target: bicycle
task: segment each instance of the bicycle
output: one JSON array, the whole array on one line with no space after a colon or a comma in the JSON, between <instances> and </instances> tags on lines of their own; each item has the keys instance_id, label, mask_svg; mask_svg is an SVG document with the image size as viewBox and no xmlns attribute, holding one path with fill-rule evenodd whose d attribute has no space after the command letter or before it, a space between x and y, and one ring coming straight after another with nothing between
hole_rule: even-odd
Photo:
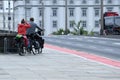
<instances>
[{"instance_id":1,"label":"bicycle","mask_svg":"<svg viewBox=\"0 0 120 80\"><path fill-rule=\"evenodd\" d=\"M39 40L40 36L38 32L36 32L32 34L28 34L27 36L29 40L28 52L30 52L31 54L31 51L34 55L42 53L42 45L41 45Z\"/></svg>"},{"instance_id":2,"label":"bicycle","mask_svg":"<svg viewBox=\"0 0 120 80\"><path fill-rule=\"evenodd\" d=\"M26 52L26 48L24 38L22 35L17 34L15 38L15 45L14 43L15 47L17 47L18 52L20 56L25 56L27 51Z\"/></svg>"}]
</instances>

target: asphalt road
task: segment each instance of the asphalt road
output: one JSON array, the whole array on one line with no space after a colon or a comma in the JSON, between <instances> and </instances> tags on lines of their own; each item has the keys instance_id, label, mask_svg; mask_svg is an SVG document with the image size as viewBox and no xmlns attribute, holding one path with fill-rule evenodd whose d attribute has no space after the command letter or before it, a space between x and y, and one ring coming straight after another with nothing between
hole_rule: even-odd
<instances>
[{"instance_id":1,"label":"asphalt road","mask_svg":"<svg viewBox=\"0 0 120 80\"><path fill-rule=\"evenodd\" d=\"M67 48L72 49L79 51L89 52L87 53L92 54L94 54L102 56L113 59L118 60L120 60L120 48L119 50L120 46L120 39L113 38L111 37L112 38L100 37L102 36L97 37L83 36L50 36L48 37L43 37L45 38L45 42L51 44Z\"/></svg>"}]
</instances>

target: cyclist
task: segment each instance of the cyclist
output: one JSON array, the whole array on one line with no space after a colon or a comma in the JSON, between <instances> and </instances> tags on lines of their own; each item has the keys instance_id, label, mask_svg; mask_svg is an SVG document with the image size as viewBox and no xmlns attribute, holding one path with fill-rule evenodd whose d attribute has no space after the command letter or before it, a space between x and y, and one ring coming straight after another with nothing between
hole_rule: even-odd
<instances>
[{"instance_id":1,"label":"cyclist","mask_svg":"<svg viewBox=\"0 0 120 80\"><path fill-rule=\"evenodd\" d=\"M29 23L31 27L27 30L27 34L31 34L35 33L36 28L40 30L41 31L42 31L44 30L39 27L38 26L35 22L34 24L34 18L30 18L30 23Z\"/></svg>"},{"instance_id":2,"label":"cyclist","mask_svg":"<svg viewBox=\"0 0 120 80\"><path fill-rule=\"evenodd\" d=\"M35 33L36 29L38 29L40 32L41 33L41 31L43 31L43 29L40 28L40 27L38 27L38 25L36 23L34 23L34 18L31 17L30 19L30 23L29 23L31 27L29 29L27 29L27 34L28 36L31 37L31 35ZM30 47L30 44L31 43L29 39L29 44L28 44L28 47ZM41 39L41 37L38 38ZM41 35L41 34L40 34Z\"/></svg>"},{"instance_id":3,"label":"cyclist","mask_svg":"<svg viewBox=\"0 0 120 80\"><path fill-rule=\"evenodd\" d=\"M30 24L28 24L23 18L21 21L21 24L18 24L18 32L17 36L23 36L25 43L26 48L28 45L28 40L26 36L26 32L29 27L30 29Z\"/></svg>"}]
</instances>

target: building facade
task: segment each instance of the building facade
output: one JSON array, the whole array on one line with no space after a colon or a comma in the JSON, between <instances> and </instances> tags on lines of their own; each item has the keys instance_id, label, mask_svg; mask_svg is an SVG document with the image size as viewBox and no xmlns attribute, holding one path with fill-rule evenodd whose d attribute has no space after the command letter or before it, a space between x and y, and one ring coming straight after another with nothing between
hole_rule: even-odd
<instances>
[{"instance_id":1,"label":"building facade","mask_svg":"<svg viewBox=\"0 0 120 80\"><path fill-rule=\"evenodd\" d=\"M0 3L0 30L14 31L12 30L14 30L13 25L13 1L3 0L1 0Z\"/></svg>"},{"instance_id":2,"label":"building facade","mask_svg":"<svg viewBox=\"0 0 120 80\"><path fill-rule=\"evenodd\" d=\"M67 29L70 29L68 30L73 31L73 27L76 25L73 25L73 21L75 21L75 23L79 23L77 22L82 21L81 24L82 27L89 32L93 31L94 32L99 33L100 31L101 25L100 27L101 9L101 0L67 0L67 1L67 5L65 2L66 0L16 0L15 2L14 0L14 5L15 27L18 27L17 26L17 24L21 22L19 21L23 18L24 18L29 21L30 16L35 18L35 22L41 27L45 29L45 30L44 34L47 35L51 34L51 33L60 29L60 28L65 29L66 27L66 19L67 21ZM109 11L113 11L119 13L120 15L120 0L103 0L104 5L103 10L105 12ZM66 7L67 9L67 18L66 15Z\"/></svg>"}]
</instances>

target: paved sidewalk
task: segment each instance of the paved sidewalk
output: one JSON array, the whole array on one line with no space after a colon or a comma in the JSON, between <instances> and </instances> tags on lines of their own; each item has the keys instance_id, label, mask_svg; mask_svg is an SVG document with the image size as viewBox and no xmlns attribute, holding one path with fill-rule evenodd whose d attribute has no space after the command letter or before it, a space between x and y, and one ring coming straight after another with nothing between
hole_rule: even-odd
<instances>
[{"instance_id":1,"label":"paved sidewalk","mask_svg":"<svg viewBox=\"0 0 120 80\"><path fill-rule=\"evenodd\" d=\"M82 57L80 57L70 54L46 48L44 49L42 54L36 55L29 54L25 56L20 56L17 54L4 54L6 55L0 54L0 80L120 80L120 69L118 68L110 67L110 66L99 63L98 63L94 61L89 60Z\"/></svg>"}]
</instances>

